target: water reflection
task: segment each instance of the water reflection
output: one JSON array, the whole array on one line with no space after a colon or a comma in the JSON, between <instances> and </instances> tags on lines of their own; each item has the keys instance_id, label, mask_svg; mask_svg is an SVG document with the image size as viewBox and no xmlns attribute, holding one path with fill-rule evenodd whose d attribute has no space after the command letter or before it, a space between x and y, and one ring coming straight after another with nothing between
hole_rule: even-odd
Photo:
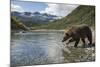
<instances>
[{"instance_id":1,"label":"water reflection","mask_svg":"<svg viewBox=\"0 0 100 67\"><path fill-rule=\"evenodd\" d=\"M41 32L42 33L38 32L31 32L33 33L29 32L31 33L16 33L16 34L12 36L11 43L11 65L14 66L30 65L41 64L57 63L60 63L64 61L64 58L62 54L62 46L61 48L62 42L61 44L62 36L63 32L51 32L53 33L47 32L43 33Z\"/></svg>"}]
</instances>

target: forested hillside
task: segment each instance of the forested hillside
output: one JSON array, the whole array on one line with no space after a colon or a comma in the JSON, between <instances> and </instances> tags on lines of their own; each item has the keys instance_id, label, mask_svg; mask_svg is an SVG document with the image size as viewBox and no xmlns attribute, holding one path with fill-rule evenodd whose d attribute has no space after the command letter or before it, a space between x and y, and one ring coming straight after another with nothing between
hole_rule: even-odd
<instances>
[{"instance_id":1,"label":"forested hillside","mask_svg":"<svg viewBox=\"0 0 100 67\"><path fill-rule=\"evenodd\" d=\"M14 30L29 30L29 28L21 22L20 21L15 18L17 17L11 17L11 29Z\"/></svg>"}]
</instances>

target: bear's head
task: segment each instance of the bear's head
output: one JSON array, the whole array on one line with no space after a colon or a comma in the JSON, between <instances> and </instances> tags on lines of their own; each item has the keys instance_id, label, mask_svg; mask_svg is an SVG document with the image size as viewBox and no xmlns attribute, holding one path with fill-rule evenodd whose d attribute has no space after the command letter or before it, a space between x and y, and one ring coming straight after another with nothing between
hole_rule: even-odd
<instances>
[{"instance_id":1,"label":"bear's head","mask_svg":"<svg viewBox=\"0 0 100 67\"><path fill-rule=\"evenodd\" d=\"M65 34L62 41L63 42L69 39L70 38L70 34L69 33L65 33Z\"/></svg>"}]
</instances>

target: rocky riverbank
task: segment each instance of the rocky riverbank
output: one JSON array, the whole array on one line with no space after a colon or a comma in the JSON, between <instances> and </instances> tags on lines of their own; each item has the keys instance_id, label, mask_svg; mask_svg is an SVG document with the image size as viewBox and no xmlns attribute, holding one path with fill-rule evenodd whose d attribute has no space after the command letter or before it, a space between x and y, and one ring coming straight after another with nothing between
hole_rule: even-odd
<instances>
[{"instance_id":1,"label":"rocky riverbank","mask_svg":"<svg viewBox=\"0 0 100 67\"><path fill-rule=\"evenodd\" d=\"M65 51L63 51L63 55L65 58L64 57L65 62L69 63L78 62L86 62L95 61L95 47L87 48L80 48L68 47L68 48L70 52L71 53L69 53Z\"/></svg>"}]
</instances>

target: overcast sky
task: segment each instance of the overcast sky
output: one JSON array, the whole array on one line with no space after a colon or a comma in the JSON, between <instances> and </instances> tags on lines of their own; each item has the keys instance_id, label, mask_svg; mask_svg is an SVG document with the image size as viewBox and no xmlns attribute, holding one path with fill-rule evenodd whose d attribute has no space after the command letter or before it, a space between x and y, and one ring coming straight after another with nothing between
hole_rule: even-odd
<instances>
[{"instance_id":1,"label":"overcast sky","mask_svg":"<svg viewBox=\"0 0 100 67\"><path fill-rule=\"evenodd\" d=\"M11 1L11 11L25 12L36 12L37 11L41 13L46 13L54 15L61 16L63 17L67 15L71 12L77 7L80 5L76 5L62 4L49 3L39 2L32 2L26 1L28 2L22 1L13 1L15 0Z\"/></svg>"}]
</instances>

